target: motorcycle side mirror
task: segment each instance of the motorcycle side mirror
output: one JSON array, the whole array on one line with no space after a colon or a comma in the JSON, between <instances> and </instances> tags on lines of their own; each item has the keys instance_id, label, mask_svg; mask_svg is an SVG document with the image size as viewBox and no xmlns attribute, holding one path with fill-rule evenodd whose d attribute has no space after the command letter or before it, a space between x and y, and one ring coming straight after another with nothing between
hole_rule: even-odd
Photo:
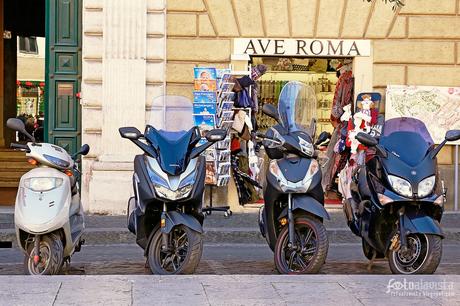
<instances>
[{"instance_id":1,"label":"motorcycle side mirror","mask_svg":"<svg viewBox=\"0 0 460 306\"><path fill-rule=\"evenodd\" d=\"M121 127L123 128L119 128L119 132L122 138L126 138L132 140L137 140L144 135L136 128L134 127Z\"/></svg>"},{"instance_id":2,"label":"motorcycle side mirror","mask_svg":"<svg viewBox=\"0 0 460 306\"><path fill-rule=\"evenodd\" d=\"M227 131L224 129L215 129L208 131L205 136L208 142L215 142L220 141L225 139L227 135Z\"/></svg>"},{"instance_id":3,"label":"motorcycle side mirror","mask_svg":"<svg viewBox=\"0 0 460 306\"><path fill-rule=\"evenodd\" d=\"M279 115L277 109L271 104L264 104L262 108L262 112L266 115L274 119L278 122L280 121Z\"/></svg>"},{"instance_id":4,"label":"motorcycle side mirror","mask_svg":"<svg viewBox=\"0 0 460 306\"><path fill-rule=\"evenodd\" d=\"M88 154L90 149L89 145L88 144L84 144L80 149L80 150L76 152L76 153L72 155L72 158L75 159L78 155L82 155L84 156Z\"/></svg>"},{"instance_id":5,"label":"motorcycle side mirror","mask_svg":"<svg viewBox=\"0 0 460 306\"><path fill-rule=\"evenodd\" d=\"M377 139L376 139L368 134L360 132L355 136L358 141L364 145L368 147L375 147L378 143Z\"/></svg>"},{"instance_id":6,"label":"motorcycle side mirror","mask_svg":"<svg viewBox=\"0 0 460 306\"><path fill-rule=\"evenodd\" d=\"M460 130L450 130L446 132L445 139L448 141L456 141L460 139Z\"/></svg>"},{"instance_id":7,"label":"motorcycle side mirror","mask_svg":"<svg viewBox=\"0 0 460 306\"><path fill-rule=\"evenodd\" d=\"M28 137L28 138L34 142L35 142L35 138L26 131L25 126L23 121L17 118L9 118L6 123L7 127L14 130L22 133Z\"/></svg>"},{"instance_id":8,"label":"motorcycle side mirror","mask_svg":"<svg viewBox=\"0 0 460 306\"><path fill-rule=\"evenodd\" d=\"M319 145L331 137L331 134L325 131L323 131L323 133L322 131L318 137L317 142L316 140L315 145Z\"/></svg>"}]
</instances>

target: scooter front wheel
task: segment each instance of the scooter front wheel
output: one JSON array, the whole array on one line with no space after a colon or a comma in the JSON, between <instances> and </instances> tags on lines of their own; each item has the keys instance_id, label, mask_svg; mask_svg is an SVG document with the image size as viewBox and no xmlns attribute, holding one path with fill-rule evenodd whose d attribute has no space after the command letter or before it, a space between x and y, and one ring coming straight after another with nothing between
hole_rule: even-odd
<instances>
[{"instance_id":1,"label":"scooter front wheel","mask_svg":"<svg viewBox=\"0 0 460 306\"><path fill-rule=\"evenodd\" d=\"M390 250L388 255L390 268L393 274L433 274L436 270L440 262L442 255L442 240L440 236L428 234L409 234L407 237L407 250L403 250L400 248L397 250Z\"/></svg>"},{"instance_id":2,"label":"scooter front wheel","mask_svg":"<svg viewBox=\"0 0 460 306\"><path fill-rule=\"evenodd\" d=\"M25 274L36 275L53 275L58 274L61 269L63 262L63 245L61 239L56 235L45 235L41 237L40 246L39 245L40 251L38 263L34 263L35 250L33 244L29 245L27 249L27 254L24 258L24 270Z\"/></svg>"},{"instance_id":3,"label":"scooter front wheel","mask_svg":"<svg viewBox=\"0 0 460 306\"><path fill-rule=\"evenodd\" d=\"M328 248L329 244L326 230L324 226L319 220L309 217L301 217L295 219L295 234L296 244L295 248L289 245L289 239L288 226L285 226L278 237L275 247L275 264L278 271L283 274L311 274L318 273L325 261L327 256Z\"/></svg>"},{"instance_id":4,"label":"scooter front wheel","mask_svg":"<svg viewBox=\"0 0 460 306\"><path fill-rule=\"evenodd\" d=\"M195 231L183 225L180 225L173 228L169 235L170 245L168 250L164 250L162 247L162 233L160 228L154 235L149 245L148 256L148 262L152 273L164 275L179 274L193 274L201 259L203 247L202 234Z\"/></svg>"}]
</instances>

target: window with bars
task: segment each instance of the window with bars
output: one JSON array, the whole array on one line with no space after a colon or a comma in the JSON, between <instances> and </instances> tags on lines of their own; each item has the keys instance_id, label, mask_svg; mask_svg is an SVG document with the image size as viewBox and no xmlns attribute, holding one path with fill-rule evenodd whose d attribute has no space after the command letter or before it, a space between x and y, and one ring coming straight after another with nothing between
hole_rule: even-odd
<instances>
[{"instance_id":1,"label":"window with bars","mask_svg":"<svg viewBox=\"0 0 460 306\"><path fill-rule=\"evenodd\" d=\"M38 54L38 50L37 41L36 37L19 37L19 52L29 54Z\"/></svg>"}]
</instances>

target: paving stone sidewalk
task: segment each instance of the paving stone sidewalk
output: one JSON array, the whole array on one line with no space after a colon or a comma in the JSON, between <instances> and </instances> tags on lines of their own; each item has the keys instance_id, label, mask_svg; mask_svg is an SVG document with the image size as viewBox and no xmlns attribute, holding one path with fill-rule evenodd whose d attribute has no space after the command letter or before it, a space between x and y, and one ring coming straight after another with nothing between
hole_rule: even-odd
<instances>
[{"instance_id":1,"label":"paving stone sidewalk","mask_svg":"<svg viewBox=\"0 0 460 306\"><path fill-rule=\"evenodd\" d=\"M295 276L291 275L264 276L258 275L235 275L217 276L203 275L181 276L71 276L37 277L16 276L0 277L0 300L7 305L135 305L289 305L447 305L458 305L460 301L460 276L414 276L328 275Z\"/></svg>"}]
</instances>

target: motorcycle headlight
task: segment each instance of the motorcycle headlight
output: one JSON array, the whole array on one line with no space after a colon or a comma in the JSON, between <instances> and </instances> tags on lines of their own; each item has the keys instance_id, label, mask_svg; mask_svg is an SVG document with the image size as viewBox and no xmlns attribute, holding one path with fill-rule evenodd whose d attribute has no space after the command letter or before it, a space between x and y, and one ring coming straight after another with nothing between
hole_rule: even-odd
<instances>
[{"instance_id":1,"label":"motorcycle headlight","mask_svg":"<svg viewBox=\"0 0 460 306\"><path fill-rule=\"evenodd\" d=\"M63 182L63 178L43 177L36 177L32 178L24 179L24 183L25 187L33 191L40 192L50 191L51 190L57 188L61 186Z\"/></svg>"},{"instance_id":2,"label":"motorcycle headlight","mask_svg":"<svg viewBox=\"0 0 460 306\"><path fill-rule=\"evenodd\" d=\"M159 185L154 185L155 190L160 197L173 201L185 198L189 195L193 187L193 185L188 185L184 187L180 188L179 188L175 191L173 191L166 187Z\"/></svg>"},{"instance_id":3,"label":"motorcycle headlight","mask_svg":"<svg viewBox=\"0 0 460 306\"><path fill-rule=\"evenodd\" d=\"M406 197L412 197L413 193L411 184L406 180L396 176L390 175L389 174L388 178L391 185L394 191L399 194Z\"/></svg>"},{"instance_id":4,"label":"motorcycle headlight","mask_svg":"<svg viewBox=\"0 0 460 306\"><path fill-rule=\"evenodd\" d=\"M426 178L419 183L418 186L418 197L423 198L427 196L432 193L435 183L435 176L431 176L427 178Z\"/></svg>"}]
</instances>

